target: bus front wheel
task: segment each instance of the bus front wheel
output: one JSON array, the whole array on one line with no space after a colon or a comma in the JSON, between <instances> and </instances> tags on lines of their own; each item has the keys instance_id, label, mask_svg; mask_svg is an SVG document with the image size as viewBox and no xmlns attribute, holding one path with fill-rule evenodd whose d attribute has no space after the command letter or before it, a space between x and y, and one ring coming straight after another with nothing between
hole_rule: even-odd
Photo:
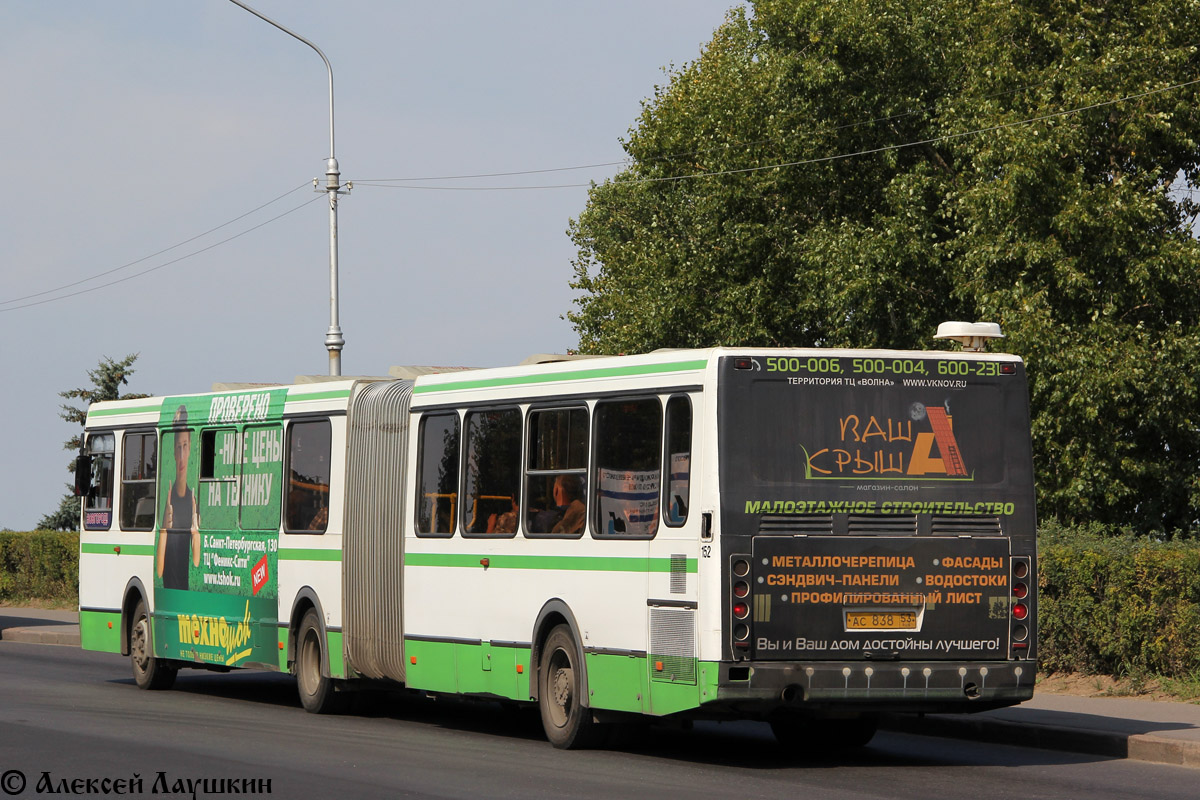
<instances>
[{"instance_id":1,"label":"bus front wheel","mask_svg":"<svg viewBox=\"0 0 1200 800\"><path fill-rule=\"evenodd\" d=\"M603 727L594 721L590 710L582 703L581 690L584 666L580 661L575 641L568 625L559 625L550 632L543 645L539 668L539 688L538 697L542 722L547 738L554 747L562 749L586 748L598 745L603 737Z\"/></svg>"},{"instance_id":2,"label":"bus front wheel","mask_svg":"<svg viewBox=\"0 0 1200 800\"><path fill-rule=\"evenodd\" d=\"M133 673L137 686L142 689L152 690L169 689L173 684L178 671L173 667L167 666L164 662L153 655L150 622L144 600L138 600L129 630L129 650Z\"/></svg>"},{"instance_id":3,"label":"bus front wheel","mask_svg":"<svg viewBox=\"0 0 1200 800\"><path fill-rule=\"evenodd\" d=\"M306 711L317 714L336 713L340 707L340 695L336 692L334 679L322 673L324 645L320 621L316 611L310 608L303 617L297 633L297 652L295 669L298 691L302 704Z\"/></svg>"}]
</instances>

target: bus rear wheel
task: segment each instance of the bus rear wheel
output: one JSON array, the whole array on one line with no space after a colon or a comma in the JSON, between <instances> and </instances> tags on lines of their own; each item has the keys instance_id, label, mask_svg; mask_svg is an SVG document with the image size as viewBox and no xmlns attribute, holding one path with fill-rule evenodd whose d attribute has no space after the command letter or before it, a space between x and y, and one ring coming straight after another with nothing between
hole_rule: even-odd
<instances>
[{"instance_id":1,"label":"bus rear wheel","mask_svg":"<svg viewBox=\"0 0 1200 800\"><path fill-rule=\"evenodd\" d=\"M770 720L772 730L778 742L785 747L802 751L818 751L823 752L859 748L867 745L877 732L879 719L876 714L864 714L856 717L828 719L809 717L799 714L790 713L777 715Z\"/></svg>"},{"instance_id":2,"label":"bus rear wheel","mask_svg":"<svg viewBox=\"0 0 1200 800\"><path fill-rule=\"evenodd\" d=\"M551 630L544 643L539 668L539 684L538 699L543 727L547 738L554 747L562 749L576 749L592 747L602 743L604 728L594 721L590 709L582 704L581 690L584 666L579 660L577 646L568 625L560 625Z\"/></svg>"},{"instance_id":3,"label":"bus rear wheel","mask_svg":"<svg viewBox=\"0 0 1200 800\"><path fill-rule=\"evenodd\" d=\"M336 692L334 679L324 674L322 669L325 646L319 618L315 609L310 608L303 617L297 633L297 652L295 668L298 691L304 709L309 712L319 714L337 713L341 707L341 695Z\"/></svg>"},{"instance_id":4,"label":"bus rear wheel","mask_svg":"<svg viewBox=\"0 0 1200 800\"><path fill-rule=\"evenodd\" d=\"M135 608L129 630L129 651L132 668L136 684L140 689L155 690L168 689L174 684L178 669L166 665L162 660L154 657L149 619L144 600L139 600Z\"/></svg>"}]
</instances>

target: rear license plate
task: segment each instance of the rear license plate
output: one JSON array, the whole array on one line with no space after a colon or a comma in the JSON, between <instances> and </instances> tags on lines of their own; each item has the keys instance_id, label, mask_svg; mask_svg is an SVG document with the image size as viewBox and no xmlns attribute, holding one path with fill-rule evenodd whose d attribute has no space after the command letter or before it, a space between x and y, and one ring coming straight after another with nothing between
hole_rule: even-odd
<instances>
[{"instance_id":1,"label":"rear license plate","mask_svg":"<svg viewBox=\"0 0 1200 800\"><path fill-rule=\"evenodd\" d=\"M917 615L915 611L879 611L845 611L845 627L846 631L857 630L917 630Z\"/></svg>"}]
</instances>

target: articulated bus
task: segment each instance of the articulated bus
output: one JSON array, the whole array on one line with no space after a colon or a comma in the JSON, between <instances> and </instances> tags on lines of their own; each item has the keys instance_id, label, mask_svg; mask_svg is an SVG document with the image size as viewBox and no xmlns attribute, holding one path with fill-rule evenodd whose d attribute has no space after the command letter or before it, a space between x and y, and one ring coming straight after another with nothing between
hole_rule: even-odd
<instances>
[{"instance_id":1,"label":"articulated bus","mask_svg":"<svg viewBox=\"0 0 1200 800\"><path fill-rule=\"evenodd\" d=\"M383 686L538 706L548 739L560 748L594 745L613 722L635 718L767 720L782 743L857 746L872 738L880 712L972 712L1014 704L1032 697L1036 661L1035 515L1026 372L1018 357L983 352L713 348L426 374L416 378L332 380L93 404L88 414L81 465L80 624L84 648L129 655L140 688L169 688L181 668L270 670L295 674L303 706L314 713L336 710L352 690Z\"/></svg>"}]
</instances>

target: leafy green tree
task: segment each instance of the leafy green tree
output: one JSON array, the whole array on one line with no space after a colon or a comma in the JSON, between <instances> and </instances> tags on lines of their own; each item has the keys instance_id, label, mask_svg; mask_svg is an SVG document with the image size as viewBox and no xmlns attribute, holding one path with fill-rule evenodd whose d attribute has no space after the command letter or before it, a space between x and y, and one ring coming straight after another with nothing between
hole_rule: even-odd
<instances>
[{"instance_id":1,"label":"leafy green tree","mask_svg":"<svg viewBox=\"0 0 1200 800\"><path fill-rule=\"evenodd\" d=\"M78 455L82 441L82 428L86 420L87 408L92 403L111 400L144 398L149 395L133 393L121 394L120 388L128 383L128 377L136 371L131 366L139 356L135 352L118 361L104 356L95 370L89 370L87 374L92 384L90 387L73 389L58 393L63 399L82 401L84 407L62 404L59 416L67 422L78 425L81 430L64 443L64 448ZM79 499L71 493L63 497L57 510L44 516L37 524L38 529L59 530L75 530L79 521ZM68 470L74 474L77 456L69 463Z\"/></svg>"},{"instance_id":2,"label":"leafy green tree","mask_svg":"<svg viewBox=\"0 0 1200 800\"><path fill-rule=\"evenodd\" d=\"M578 309L568 314L584 352L637 352L665 346L747 345L928 347L937 322L952 319L997 320L1006 331L1005 349L1025 357L1030 375L1040 512L1070 522L1093 520L1151 531L1197 528L1200 511L1200 247L1190 229L1200 209L1191 192L1200 180L1200 5L1172 0L1048 3L1031 0L845 0L752 0L752 13L732 10L698 59L668 73L623 143L632 163L613 179L593 188L586 208L572 224Z\"/></svg>"}]
</instances>

